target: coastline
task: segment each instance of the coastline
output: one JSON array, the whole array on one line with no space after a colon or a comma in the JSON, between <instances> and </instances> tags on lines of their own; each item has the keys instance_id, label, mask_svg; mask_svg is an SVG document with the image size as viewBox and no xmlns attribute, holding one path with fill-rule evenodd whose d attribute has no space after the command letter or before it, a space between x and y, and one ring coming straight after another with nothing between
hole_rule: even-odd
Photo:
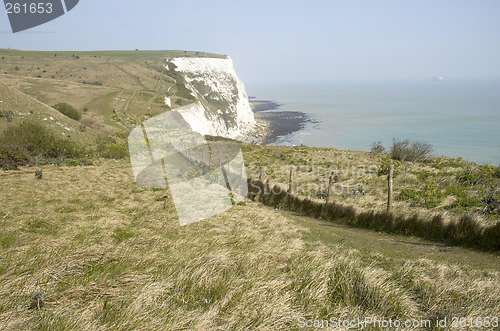
<instances>
[{"instance_id":1,"label":"coastline","mask_svg":"<svg viewBox=\"0 0 500 331\"><path fill-rule=\"evenodd\" d=\"M309 116L305 113L297 111L284 111L278 110L282 105L274 101L266 100L260 100L253 97L249 97L250 105L254 114L257 124L255 132L247 138L255 144L266 145L271 145L276 143L281 138L301 130L307 123L311 122Z\"/></svg>"}]
</instances>

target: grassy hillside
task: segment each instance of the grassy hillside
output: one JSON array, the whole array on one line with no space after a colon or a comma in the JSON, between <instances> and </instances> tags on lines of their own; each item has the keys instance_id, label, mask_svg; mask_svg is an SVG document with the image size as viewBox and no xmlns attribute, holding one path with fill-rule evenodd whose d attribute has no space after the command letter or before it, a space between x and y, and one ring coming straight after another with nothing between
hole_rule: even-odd
<instances>
[{"instance_id":1,"label":"grassy hillside","mask_svg":"<svg viewBox=\"0 0 500 331\"><path fill-rule=\"evenodd\" d=\"M81 130L82 124L75 121L62 114L53 108L23 93L14 87L11 87L0 81L0 112L3 116L0 119L0 132L3 132L6 128L17 125L21 122L27 120L42 124L50 129L62 137L68 137L75 141L84 145L89 145L93 144L98 134L99 133L90 128Z\"/></svg>"},{"instance_id":2,"label":"grassy hillside","mask_svg":"<svg viewBox=\"0 0 500 331\"><path fill-rule=\"evenodd\" d=\"M447 219L451 219L468 214L488 224L496 224L500 219L500 214L498 210L488 214L482 212L485 205L481 199L490 196L500 200L500 167L487 165L479 166L461 159L439 158L432 157L423 162L401 162L390 159L389 154L379 154L357 151L345 151L328 148L311 148L303 146L292 147L280 146L259 146L243 145L247 162L247 172L250 177L257 179L262 174L263 180L270 180L272 184L278 184L288 190L291 169L293 173L293 191L300 197L319 201L327 191L331 174L334 173L332 192L332 200L355 207L358 211L372 210L381 211L386 210L387 202L387 168L390 163L395 164L394 187L394 211L409 216L418 213L429 217L438 214Z\"/></svg>"},{"instance_id":3,"label":"grassy hillside","mask_svg":"<svg viewBox=\"0 0 500 331\"><path fill-rule=\"evenodd\" d=\"M18 130L21 122L35 123L48 129L57 138L61 138L87 149L90 153L78 153L84 154L113 157L120 157L126 154L126 138L130 129L147 119L174 108L193 102L193 96L185 89L183 77L174 71L166 69L167 58L176 56L221 57L226 56L199 52L175 51L108 51L86 52L43 52L0 49L0 138L1 142L0 155L0 167L9 167L27 163L35 164L46 155L57 156L57 151L46 153L37 148L4 136L7 129ZM62 104L64 109L71 109L72 119L54 108ZM24 141L39 139L29 135ZM170 100L171 107L164 102L167 96ZM58 153L63 156L69 153Z\"/></svg>"},{"instance_id":4,"label":"grassy hillside","mask_svg":"<svg viewBox=\"0 0 500 331\"><path fill-rule=\"evenodd\" d=\"M128 161L106 160L87 167L42 166L43 178L36 181L33 168L0 172L1 191L0 232L0 329L18 330L179 329L202 330L253 329L277 329L300 330L299 321L315 319L375 317L381 319L439 319L456 316L469 318L499 316L500 263L497 255L444 246L409 237L392 236L323 222L272 209L248 200L222 214L192 225L180 227L168 192L135 186ZM43 292L45 305L39 310L28 310L33 294Z\"/></svg>"},{"instance_id":5,"label":"grassy hillside","mask_svg":"<svg viewBox=\"0 0 500 331\"><path fill-rule=\"evenodd\" d=\"M65 102L83 112L82 124L106 134L125 133L139 122L170 109L164 102L165 96L170 96L173 108L192 102L190 95L186 95L184 86L180 83L174 73L164 68L167 58L176 56L221 57L226 56L200 52L174 51L107 51L85 52L45 52L10 50L0 49L0 82L49 106ZM0 95L10 95L10 91L2 90ZM3 109L10 110L7 106L0 104ZM18 114L14 114L14 119L18 118ZM0 122L0 128L6 125Z\"/></svg>"},{"instance_id":6,"label":"grassy hillside","mask_svg":"<svg viewBox=\"0 0 500 331\"><path fill-rule=\"evenodd\" d=\"M126 135L131 127L170 108L164 102L165 95L171 98L173 107L192 102L178 74L163 67L166 58L174 56L220 56L197 52L165 51L41 52L0 50L0 134L16 132L20 135L4 139L16 148L21 137L29 142L31 136L22 136L23 123L34 123L50 130L46 140L64 139L93 150L89 160L69 160L65 162L37 162L36 166L0 171L0 330L248 330L298 330L312 320L349 320L366 318L434 321L461 317L478 324L476 318L500 318L500 263L498 254L470 250L407 236L391 235L342 225L267 206L247 199L224 213L185 227L180 227L169 190L144 189L135 184L129 160L124 157ZM387 155L304 147L258 146L242 144L248 176L287 187L292 169L294 195L320 201L333 170L336 185L332 200L360 211L385 209L387 190L386 168L390 161ZM469 213L485 224L497 224L498 214L482 214L477 201L488 194L498 196L500 168L476 165L457 159L431 158L424 162L396 163L394 213L406 215L418 213L424 217L440 214L446 220ZM72 120L51 106L65 102L82 114L80 121ZM36 142L23 149L39 145L54 148L46 141ZM366 329L385 329L368 324Z\"/></svg>"}]
</instances>

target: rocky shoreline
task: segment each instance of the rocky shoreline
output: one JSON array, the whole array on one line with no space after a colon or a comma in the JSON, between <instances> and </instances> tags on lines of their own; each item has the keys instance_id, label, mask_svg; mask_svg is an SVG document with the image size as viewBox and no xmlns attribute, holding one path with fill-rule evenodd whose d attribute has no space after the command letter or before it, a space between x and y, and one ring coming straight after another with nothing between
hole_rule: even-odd
<instances>
[{"instance_id":1,"label":"rocky shoreline","mask_svg":"<svg viewBox=\"0 0 500 331\"><path fill-rule=\"evenodd\" d=\"M294 133L303 129L306 123L310 122L308 115L302 112L294 111L283 111L279 110L281 104L273 101L265 100L258 100L254 98L250 98L250 105L254 114L257 124L255 130L247 139L249 141L255 144L268 145L276 143L281 137Z\"/></svg>"}]
</instances>

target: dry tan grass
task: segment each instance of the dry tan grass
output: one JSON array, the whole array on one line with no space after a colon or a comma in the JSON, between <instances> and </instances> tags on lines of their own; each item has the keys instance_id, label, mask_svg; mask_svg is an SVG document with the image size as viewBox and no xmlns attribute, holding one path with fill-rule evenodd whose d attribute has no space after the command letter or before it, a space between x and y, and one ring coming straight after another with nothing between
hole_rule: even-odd
<instances>
[{"instance_id":1,"label":"dry tan grass","mask_svg":"<svg viewBox=\"0 0 500 331\"><path fill-rule=\"evenodd\" d=\"M106 134L113 134L116 130L116 129L105 124L100 121L99 121L92 117L87 115L83 115L82 119L79 121L81 124L93 129L99 132Z\"/></svg>"},{"instance_id":2,"label":"dry tan grass","mask_svg":"<svg viewBox=\"0 0 500 331\"><path fill-rule=\"evenodd\" d=\"M475 271L463 266L423 259L371 264L356 249L327 244L304 237L308 230L282 212L248 201L208 220L184 227L179 227L173 204L163 202L167 192L140 188L134 184L129 164L125 161L106 160L87 167L43 166L43 180L34 180L34 168L23 168L19 171L0 172L1 191L0 236L0 329L19 330L29 329L50 330L77 329L81 330L128 329L259 330L298 329L299 317L327 319L333 316L351 318L362 316L411 318L428 317L433 314L498 315L499 275L497 270ZM44 292L47 304L40 312L27 309L31 295L40 290ZM388 262L389 255L369 258Z\"/></svg>"},{"instance_id":3,"label":"dry tan grass","mask_svg":"<svg viewBox=\"0 0 500 331\"><path fill-rule=\"evenodd\" d=\"M347 245L329 240L341 236L338 229L324 227L315 233L303 219L247 200L226 212L199 223L180 228L169 192L140 188L134 184L128 161L96 160L94 166L80 167L43 166L43 180L35 180L33 168L23 168L19 171L0 171L0 329L11 330L180 330L290 330L299 329L298 319L355 318L369 316L380 318L491 317L500 317L500 285L497 258L463 250L455 254L453 261L429 258L429 251L440 251L443 247L425 243L424 256L408 257L416 248L407 246L405 254L390 249L377 251L358 240ZM165 109L153 99L160 97L173 82L172 78L158 76L165 54L131 56L80 53L78 59L69 53L25 53L3 50L2 72L2 99L5 110L18 109L13 122L19 121L27 109L33 108L37 116L56 115L45 104L66 101L78 108L89 107L82 123L105 134L126 129L112 116L113 105L129 121L143 120ZM245 146L248 170L251 177L258 177L258 165L268 166L273 183L287 184L289 163L302 168L295 176L298 183L326 183L331 169L339 170L339 181L353 188L360 183L366 185L367 195L361 196L342 192L336 197L343 203L356 204L358 208L383 208L385 203L385 177L358 173L359 167L378 165L380 157L362 152L304 148ZM27 310L32 294L38 291L44 291L45 305L40 311ZM396 208L402 213L427 212L397 201ZM409 172L395 178L415 182L418 176ZM75 135L88 136L78 130L80 123L68 121ZM363 238L379 242L378 234L363 232ZM429 165L417 165L419 171L437 172ZM341 240L359 236L362 230L350 230L349 236ZM124 88L122 101L115 99ZM0 129L8 126L3 118Z\"/></svg>"},{"instance_id":4,"label":"dry tan grass","mask_svg":"<svg viewBox=\"0 0 500 331\"><path fill-rule=\"evenodd\" d=\"M0 64L3 73L1 77L3 83L9 86L14 86L25 94L23 98L31 97L47 105L65 102L80 110L87 109L89 115L98 116L99 121L118 130L126 130L125 126L118 121L113 113L113 107L133 126L137 120L142 120L156 115L169 109L162 102L158 103L155 99L163 100L170 86L174 83L174 79L161 72L164 67L166 58L169 54L181 55L181 52L139 52L135 53L99 52L74 53L50 52L28 52L22 51L0 50L2 57ZM96 129L102 132L106 131L102 127ZM124 92L119 99L117 98L123 90ZM178 99L175 93L171 98ZM0 131L3 125L0 120ZM140 93L140 97L133 97Z\"/></svg>"}]
</instances>

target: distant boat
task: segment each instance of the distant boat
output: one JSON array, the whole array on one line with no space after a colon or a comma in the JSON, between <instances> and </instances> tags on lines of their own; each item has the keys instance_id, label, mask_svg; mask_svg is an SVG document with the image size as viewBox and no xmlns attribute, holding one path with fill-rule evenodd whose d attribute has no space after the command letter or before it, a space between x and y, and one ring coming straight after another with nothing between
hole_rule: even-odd
<instances>
[{"instance_id":1,"label":"distant boat","mask_svg":"<svg viewBox=\"0 0 500 331\"><path fill-rule=\"evenodd\" d=\"M444 80L443 76L433 76L431 80L432 81L442 81Z\"/></svg>"}]
</instances>

